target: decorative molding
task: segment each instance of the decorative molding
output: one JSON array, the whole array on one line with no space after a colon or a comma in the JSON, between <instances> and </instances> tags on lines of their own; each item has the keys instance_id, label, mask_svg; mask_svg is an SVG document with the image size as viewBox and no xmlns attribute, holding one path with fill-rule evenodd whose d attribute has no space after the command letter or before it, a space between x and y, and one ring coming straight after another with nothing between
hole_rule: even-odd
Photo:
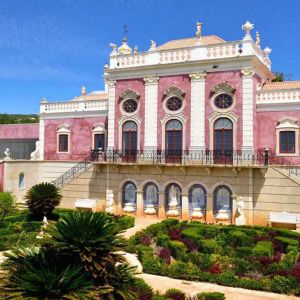
<instances>
[{"instance_id":1,"label":"decorative molding","mask_svg":"<svg viewBox=\"0 0 300 300\"><path fill-rule=\"evenodd\" d=\"M119 97L119 104L122 101L126 101L128 99L132 99L137 101L140 97L140 95L135 91L131 89L128 89L124 91Z\"/></svg>"},{"instance_id":2,"label":"decorative molding","mask_svg":"<svg viewBox=\"0 0 300 300\"><path fill-rule=\"evenodd\" d=\"M58 126L57 129L57 133L62 134L69 134L70 132L70 128L68 124L62 124Z\"/></svg>"},{"instance_id":3,"label":"decorative molding","mask_svg":"<svg viewBox=\"0 0 300 300\"><path fill-rule=\"evenodd\" d=\"M152 76L154 77L145 77L144 80L146 85L149 84L157 84L159 80L159 77Z\"/></svg>"},{"instance_id":4,"label":"decorative molding","mask_svg":"<svg viewBox=\"0 0 300 300\"><path fill-rule=\"evenodd\" d=\"M203 73L193 73L188 76L190 77L192 81L200 80L204 80L206 78L207 74L206 72L201 72Z\"/></svg>"},{"instance_id":5,"label":"decorative molding","mask_svg":"<svg viewBox=\"0 0 300 300\"><path fill-rule=\"evenodd\" d=\"M107 83L109 87L114 87L116 83L116 81L114 80L107 80Z\"/></svg>"},{"instance_id":6,"label":"decorative molding","mask_svg":"<svg viewBox=\"0 0 300 300\"><path fill-rule=\"evenodd\" d=\"M179 88L175 86L171 86L164 92L163 96L164 96L162 100L163 101L171 97L177 97L183 100L185 95L185 92Z\"/></svg>"},{"instance_id":7,"label":"decorative molding","mask_svg":"<svg viewBox=\"0 0 300 300\"><path fill-rule=\"evenodd\" d=\"M233 96L236 90L235 88L226 82L222 82L217 85L211 90L211 94L215 94L226 93L232 96Z\"/></svg>"},{"instance_id":8,"label":"decorative molding","mask_svg":"<svg viewBox=\"0 0 300 300\"><path fill-rule=\"evenodd\" d=\"M254 75L254 71L251 69L243 69L242 68L241 73L244 77L252 77Z\"/></svg>"}]
</instances>

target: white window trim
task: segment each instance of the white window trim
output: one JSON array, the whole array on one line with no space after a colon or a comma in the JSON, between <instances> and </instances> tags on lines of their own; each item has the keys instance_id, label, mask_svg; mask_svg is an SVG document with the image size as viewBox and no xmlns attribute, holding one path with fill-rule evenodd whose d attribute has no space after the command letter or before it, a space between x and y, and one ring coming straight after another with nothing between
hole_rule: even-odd
<instances>
[{"instance_id":1,"label":"white window trim","mask_svg":"<svg viewBox=\"0 0 300 300\"><path fill-rule=\"evenodd\" d=\"M185 93L179 88L175 86L171 86L165 91L163 101L163 108L165 112L166 113L170 115L176 115L180 114L184 111L186 104L185 97ZM182 100L182 107L179 109L175 111L172 111L167 108L167 102L171 97L175 97L178 98Z\"/></svg>"},{"instance_id":2,"label":"white window trim","mask_svg":"<svg viewBox=\"0 0 300 300\"><path fill-rule=\"evenodd\" d=\"M107 133L105 127L106 126L102 123L100 123L95 125L94 124L92 131L92 149L95 149L95 135L98 134L104 134L104 149L102 149L103 152L106 148L107 144L106 139Z\"/></svg>"},{"instance_id":3,"label":"white window trim","mask_svg":"<svg viewBox=\"0 0 300 300\"><path fill-rule=\"evenodd\" d=\"M297 120L293 118L286 117L279 120L278 119L278 124L276 127L276 155L279 156L292 157L299 156L299 127L297 124ZM284 132L282 131L290 131L295 132L295 153L281 153L280 150L280 132Z\"/></svg>"},{"instance_id":4,"label":"white window trim","mask_svg":"<svg viewBox=\"0 0 300 300\"><path fill-rule=\"evenodd\" d=\"M133 91L135 90L127 89L120 95L119 100L119 108L122 114L122 115L126 116L131 117L135 115L139 112L140 108L140 102L139 100L140 96L137 92ZM123 108L123 103L130 99L131 99L137 102L137 109L133 112L130 113L125 111Z\"/></svg>"},{"instance_id":5,"label":"white window trim","mask_svg":"<svg viewBox=\"0 0 300 300\"><path fill-rule=\"evenodd\" d=\"M66 154L70 153L70 134L71 132L68 125L64 124L61 124L57 129L57 153L66 153ZM59 136L61 135L67 135L68 137L68 151L59 151Z\"/></svg>"}]
</instances>

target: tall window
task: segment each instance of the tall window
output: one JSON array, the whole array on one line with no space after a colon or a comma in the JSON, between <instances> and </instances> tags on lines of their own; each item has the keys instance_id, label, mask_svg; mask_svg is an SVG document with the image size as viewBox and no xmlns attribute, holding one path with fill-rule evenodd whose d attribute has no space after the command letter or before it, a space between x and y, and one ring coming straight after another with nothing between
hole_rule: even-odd
<instances>
[{"instance_id":1,"label":"tall window","mask_svg":"<svg viewBox=\"0 0 300 300\"><path fill-rule=\"evenodd\" d=\"M136 187L134 183L130 181L129 181L125 183L123 187L123 193L122 197L123 207L130 206L128 205L135 206L136 204Z\"/></svg>"},{"instance_id":2,"label":"tall window","mask_svg":"<svg viewBox=\"0 0 300 300\"><path fill-rule=\"evenodd\" d=\"M155 207L159 206L158 205L158 188L155 183L150 182L145 185L144 190L143 196L144 198L144 208L148 207L146 206L148 205L152 205Z\"/></svg>"},{"instance_id":3,"label":"tall window","mask_svg":"<svg viewBox=\"0 0 300 300\"><path fill-rule=\"evenodd\" d=\"M25 189L25 177L24 173L20 173L19 176L19 189Z\"/></svg>"},{"instance_id":4,"label":"tall window","mask_svg":"<svg viewBox=\"0 0 300 300\"><path fill-rule=\"evenodd\" d=\"M69 135L67 134L59 134L58 138L59 140L59 144L58 151L61 152L68 152L69 148Z\"/></svg>"},{"instance_id":5,"label":"tall window","mask_svg":"<svg viewBox=\"0 0 300 300\"><path fill-rule=\"evenodd\" d=\"M175 159L179 159L181 158L182 146L182 139L183 141L182 134L182 124L180 121L176 120L171 120L167 122L166 127L166 159L170 160Z\"/></svg>"},{"instance_id":6,"label":"tall window","mask_svg":"<svg viewBox=\"0 0 300 300\"><path fill-rule=\"evenodd\" d=\"M133 159L136 157L137 151L137 126L135 122L131 121L128 121L123 124L123 130L122 139L123 137L122 146L123 156L127 159Z\"/></svg>"},{"instance_id":7,"label":"tall window","mask_svg":"<svg viewBox=\"0 0 300 300\"><path fill-rule=\"evenodd\" d=\"M232 212L232 193L230 189L226 186L222 185L216 188L214 192L214 214L216 215L218 212L223 211Z\"/></svg>"},{"instance_id":8,"label":"tall window","mask_svg":"<svg viewBox=\"0 0 300 300\"><path fill-rule=\"evenodd\" d=\"M94 135L94 148L98 150L101 149L103 152L105 149L105 134L103 133L97 133L95 134Z\"/></svg>"},{"instance_id":9,"label":"tall window","mask_svg":"<svg viewBox=\"0 0 300 300\"><path fill-rule=\"evenodd\" d=\"M295 153L295 131L281 131L280 134L280 153Z\"/></svg>"}]
</instances>

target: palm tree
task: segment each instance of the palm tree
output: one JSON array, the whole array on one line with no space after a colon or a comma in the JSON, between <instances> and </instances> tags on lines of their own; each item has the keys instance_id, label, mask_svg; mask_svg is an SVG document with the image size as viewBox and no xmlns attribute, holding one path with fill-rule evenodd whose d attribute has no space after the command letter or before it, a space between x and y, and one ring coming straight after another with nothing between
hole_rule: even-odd
<instances>
[{"instance_id":1,"label":"palm tree","mask_svg":"<svg viewBox=\"0 0 300 300\"><path fill-rule=\"evenodd\" d=\"M51 183L40 183L31 187L27 192L25 196L26 202L30 211L35 215L41 218L45 215L49 216L52 212L55 207L59 205L62 197L57 187Z\"/></svg>"}]
</instances>

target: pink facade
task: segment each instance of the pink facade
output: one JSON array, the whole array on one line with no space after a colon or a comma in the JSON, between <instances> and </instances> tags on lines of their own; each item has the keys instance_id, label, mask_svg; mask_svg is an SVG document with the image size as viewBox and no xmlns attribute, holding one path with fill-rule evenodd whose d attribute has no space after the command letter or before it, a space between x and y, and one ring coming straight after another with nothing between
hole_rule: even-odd
<instances>
[{"instance_id":1,"label":"pink facade","mask_svg":"<svg viewBox=\"0 0 300 300\"><path fill-rule=\"evenodd\" d=\"M180 89L184 92L184 97L185 107L182 116L186 118L186 141L184 146L183 144L183 150L189 149L190 143L190 116L191 110L190 106L191 102L191 84L190 80L189 75L180 75L178 76L167 76L159 78L158 89L158 117L157 121L158 135L158 149L162 149L163 142L162 139L162 131L165 129L162 124L161 120L165 117L166 113L163 107L164 98L164 94L168 88L174 86Z\"/></svg>"},{"instance_id":2,"label":"pink facade","mask_svg":"<svg viewBox=\"0 0 300 300\"><path fill-rule=\"evenodd\" d=\"M121 145L119 145L119 140L123 140L119 136L119 132L122 132L121 123L119 128L119 122L123 114L120 108L120 98L121 94L130 89L135 92L139 95L139 109L138 114L141 120L144 120L145 114L145 105L144 107L145 99L145 87L143 79L133 79L131 80L118 80L116 84L115 105L115 149L121 149ZM142 121L139 128L140 140L140 144L138 148L143 149L144 145L144 122Z\"/></svg>"},{"instance_id":3,"label":"pink facade","mask_svg":"<svg viewBox=\"0 0 300 300\"><path fill-rule=\"evenodd\" d=\"M3 190L4 182L4 163L2 162L0 162L0 192L4 191Z\"/></svg>"},{"instance_id":4,"label":"pink facade","mask_svg":"<svg viewBox=\"0 0 300 300\"><path fill-rule=\"evenodd\" d=\"M49 120L45 120L45 133L44 156L44 160L81 160L90 154L92 147L93 140L93 135L92 131L94 126L100 123L107 125L107 117L100 117L72 118L65 118ZM63 124L68 126L70 130L70 138L69 153L59 153L57 150L58 147L57 142L57 133L58 127Z\"/></svg>"},{"instance_id":5,"label":"pink facade","mask_svg":"<svg viewBox=\"0 0 300 300\"><path fill-rule=\"evenodd\" d=\"M34 123L32 124L6 124L0 125L0 140L3 139L38 139L39 137L39 125L38 123Z\"/></svg>"},{"instance_id":6,"label":"pink facade","mask_svg":"<svg viewBox=\"0 0 300 300\"><path fill-rule=\"evenodd\" d=\"M222 72L208 73L206 77L205 88L205 131L206 133L205 138L206 148L210 150L210 135L209 122L208 118L212 116L214 112L211 106L211 92L215 86L221 83L227 83L232 86L235 90L234 96L236 100L236 104L232 111L238 116L237 127L237 142L236 146L237 150L241 150L243 144L242 135L243 137L242 128L242 124L243 120L242 115L243 106L242 91L242 76L240 71L225 71L227 72Z\"/></svg>"}]
</instances>

